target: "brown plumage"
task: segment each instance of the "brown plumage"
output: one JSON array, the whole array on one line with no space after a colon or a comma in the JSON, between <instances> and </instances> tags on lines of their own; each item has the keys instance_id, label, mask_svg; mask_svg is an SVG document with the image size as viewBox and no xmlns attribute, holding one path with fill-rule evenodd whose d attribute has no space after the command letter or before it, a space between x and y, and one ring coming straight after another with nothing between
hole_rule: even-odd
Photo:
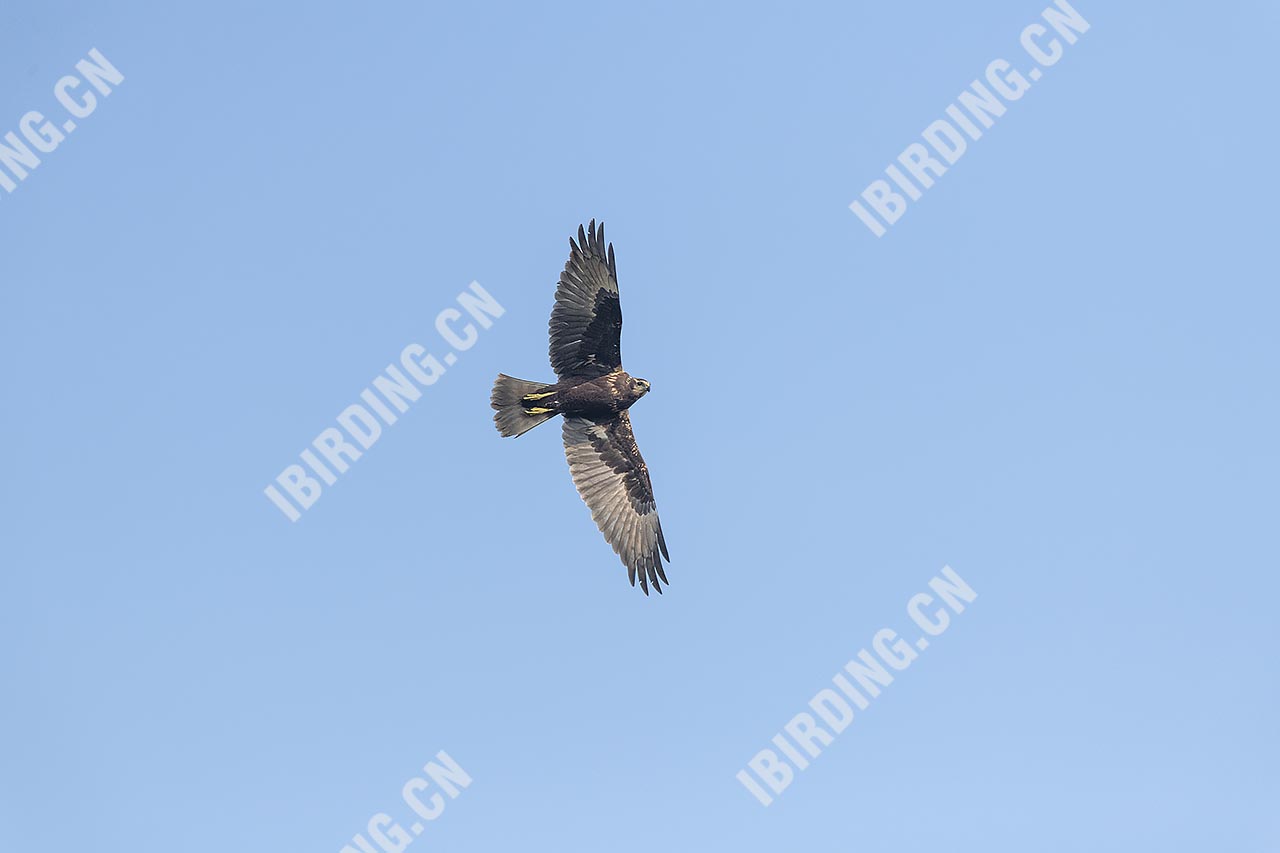
<instances>
[{"instance_id":1,"label":"brown plumage","mask_svg":"<svg viewBox=\"0 0 1280 853\"><path fill-rule=\"evenodd\" d=\"M563 439L572 479L602 533L626 566L633 587L638 577L646 596L651 585L660 593L666 580L662 560L670 560L657 512L648 470L636 443L627 409L651 390L647 381L629 376L622 368L620 350L621 314L613 246L605 243L603 222L597 227L594 219L585 230L579 226L577 242L570 240L571 254L559 281L550 322L550 361L559 381L549 384L530 382L499 374L490 399L500 434L514 438L557 415L563 415Z\"/></svg>"}]
</instances>

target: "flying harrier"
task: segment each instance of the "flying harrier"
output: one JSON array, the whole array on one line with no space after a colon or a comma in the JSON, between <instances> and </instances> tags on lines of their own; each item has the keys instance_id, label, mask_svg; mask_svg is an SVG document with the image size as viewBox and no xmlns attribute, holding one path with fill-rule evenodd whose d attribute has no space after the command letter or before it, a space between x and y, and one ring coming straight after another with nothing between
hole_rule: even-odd
<instances>
[{"instance_id":1,"label":"flying harrier","mask_svg":"<svg viewBox=\"0 0 1280 853\"><path fill-rule=\"evenodd\" d=\"M563 439L572 479L599 528L625 564L633 587L638 574L642 590L648 595L649 583L661 594L661 583L668 583L661 558L670 560L657 512L649 474L634 437L627 409L651 390L647 381L629 376L622 368L620 350L621 313L613 245L606 247L603 224L592 222L585 231L579 226L577 242L570 238L571 253L560 279L550 320L550 361L559 381L549 385L498 374L491 397L497 429L505 437L516 437L557 415L563 415Z\"/></svg>"}]
</instances>

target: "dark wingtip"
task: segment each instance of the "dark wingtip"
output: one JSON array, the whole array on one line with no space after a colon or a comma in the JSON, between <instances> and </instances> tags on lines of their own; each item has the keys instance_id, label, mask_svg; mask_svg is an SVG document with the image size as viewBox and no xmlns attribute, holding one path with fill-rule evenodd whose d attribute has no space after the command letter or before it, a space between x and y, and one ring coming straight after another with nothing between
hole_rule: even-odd
<instances>
[{"instance_id":1,"label":"dark wingtip","mask_svg":"<svg viewBox=\"0 0 1280 853\"><path fill-rule=\"evenodd\" d=\"M662 569L661 560L656 553L652 553L641 559L637 573L641 576L642 586L647 577L648 582L659 594L663 594L662 583L667 581L665 574Z\"/></svg>"},{"instance_id":2,"label":"dark wingtip","mask_svg":"<svg viewBox=\"0 0 1280 853\"><path fill-rule=\"evenodd\" d=\"M603 219L597 223L594 218L585 226L579 225L576 244L571 236L570 241L571 248L574 252L593 255L607 261L611 271L616 275L616 265L614 260L612 244L606 247Z\"/></svg>"}]
</instances>

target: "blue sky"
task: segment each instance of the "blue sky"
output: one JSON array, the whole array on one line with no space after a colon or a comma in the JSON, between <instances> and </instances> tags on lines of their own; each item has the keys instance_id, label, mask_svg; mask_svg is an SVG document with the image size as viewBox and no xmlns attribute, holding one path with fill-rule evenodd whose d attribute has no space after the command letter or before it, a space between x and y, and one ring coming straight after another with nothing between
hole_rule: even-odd
<instances>
[{"instance_id":1,"label":"blue sky","mask_svg":"<svg viewBox=\"0 0 1280 853\"><path fill-rule=\"evenodd\" d=\"M937 850L1263 850L1277 847L1276 478L1280 472L1274 238L1274 6L1256 2L1203 11L1154 2L1074 4L1093 26L883 238L874 237L847 206L996 57L1027 64L1017 39L1046 3L1003 0L981 4L378 5L262 8L268 4L32 4L0 13L0 136L32 109L62 118L53 85L96 47L126 78L0 205L5 274L0 306L4 444L14 452L2 486L0 833L6 848L91 851L340 850L379 811L406 818L400 788L444 749L474 780L409 850ZM573 490L554 425L501 441L487 404L495 373L547 379L546 322L570 233L601 217L618 254L626 368L653 384L632 418L652 475L672 557L668 594L647 599L633 589ZM980 597L766 809L733 776L883 626L910 633L905 603L949 564ZM296 524L261 492L409 342L441 347L434 320L475 279L506 312Z\"/></svg>"}]
</instances>

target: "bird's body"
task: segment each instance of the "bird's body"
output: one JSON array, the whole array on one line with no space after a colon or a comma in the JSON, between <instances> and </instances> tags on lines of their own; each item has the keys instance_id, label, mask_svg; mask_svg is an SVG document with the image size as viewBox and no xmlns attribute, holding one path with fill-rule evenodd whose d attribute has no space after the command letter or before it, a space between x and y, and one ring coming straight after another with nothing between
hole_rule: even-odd
<instances>
[{"instance_id":1,"label":"bird's body","mask_svg":"<svg viewBox=\"0 0 1280 853\"><path fill-rule=\"evenodd\" d=\"M628 409L648 391L648 384L643 380L636 380L623 370L619 369L601 377L580 382L558 382L537 393L528 395L521 401L530 413L536 413L540 408L554 413L591 418L615 416Z\"/></svg>"},{"instance_id":2,"label":"bird's body","mask_svg":"<svg viewBox=\"0 0 1280 853\"><path fill-rule=\"evenodd\" d=\"M597 228L594 219L586 231L579 227L577 244L571 239L571 254L559 283L550 323L550 357L559 381L548 384L527 381L500 374L494 386L491 402L498 430L503 436L516 437L557 415L564 416L563 435L566 455L575 485L605 537L627 567L633 585L637 576L646 595L650 584L659 592L666 579L661 559L669 557L658 517L648 470L636 444L627 410L650 390L648 381L632 377L622 369L620 351L621 318L613 246L605 248L603 223Z\"/></svg>"}]
</instances>

